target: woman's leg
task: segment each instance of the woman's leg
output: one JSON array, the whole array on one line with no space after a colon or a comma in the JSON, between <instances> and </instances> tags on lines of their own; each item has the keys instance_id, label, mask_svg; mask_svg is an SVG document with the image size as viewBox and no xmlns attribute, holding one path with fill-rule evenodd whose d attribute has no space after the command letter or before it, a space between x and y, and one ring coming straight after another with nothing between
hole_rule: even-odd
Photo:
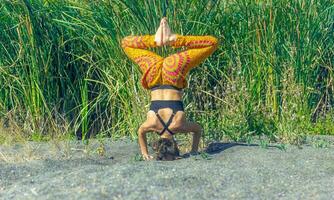
<instances>
[{"instance_id":1,"label":"woman's leg","mask_svg":"<svg viewBox=\"0 0 334 200\"><path fill-rule=\"evenodd\" d=\"M127 56L136 63L138 64L143 74L142 80L142 84L144 88L148 88L153 85L157 82L159 82L163 60L163 58L155 53L145 49L152 47L156 47L156 44L154 40L154 35L146 35L144 36L131 36L125 37L122 41L122 47Z\"/></svg>"},{"instance_id":2,"label":"woman's leg","mask_svg":"<svg viewBox=\"0 0 334 200\"><path fill-rule=\"evenodd\" d=\"M181 47L187 47L187 50L174 54L165 58L163 62L162 74L163 78L163 84L177 85L181 88L186 87L186 80L185 78L188 72L203 61L208 57L217 49L218 41L215 37L209 36L185 36L177 35L176 40L171 46L176 48Z\"/></svg>"},{"instance_id":3,"label":"woman's leg","mask_svg":"<svg viewBox=\"0 0 334 200\"><path fill-rule=\"evenodd\" d=\"M163 58L155 53L145 49L152 47L156 47L156 45L154 41L154 36L152 35L145 35L143 36L129 36L125 37L122 41L122 47L127 56L136 63L140 66L142 73L145 73L149 67L154 65L158 62L163 60Z\"/></svg>"}]
</instances>

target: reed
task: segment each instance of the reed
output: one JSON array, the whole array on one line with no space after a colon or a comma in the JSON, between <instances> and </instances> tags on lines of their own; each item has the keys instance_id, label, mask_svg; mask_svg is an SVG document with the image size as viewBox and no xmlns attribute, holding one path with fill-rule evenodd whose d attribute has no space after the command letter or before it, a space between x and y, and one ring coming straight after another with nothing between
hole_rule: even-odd
<instances>
[{"instance_id":1,"label":"reed","mask_svg":"<svg viewBox=\"0 0 334 200\"><path fill-rule=\"evenodd\" d=\"M245 0L221 1L169 0L167 15L172 28L176 33L197 35L210 34L220 38L220 48L208 59L192 71L188 79L190 86L185 93L186 110L190 119L199 121L205 128L205 139L221 139L227 137L238 140L254 135L267 136L274 140L295 141L305 134L334 134L333 60L334 50L334 0L302 0L298 1L282 0ZM120 47L120 39L131 34L153 34L162 15L162 8L165 1L149 0L145 1L117 0L90 1L66 0L57 1L47 0L0 0L0 116L6 128L19 127L27 139L31 139L33 135L63 137L75 134L84 139L92 135L99 134L116 138L127 136L136 138L136 129L144 119L149 103L148 92L142 89L139 82L140 76L138 67L127 59ZM172 50L160 49L156 51L163 55L171 54Z\"/></svg>"}]
</instances>

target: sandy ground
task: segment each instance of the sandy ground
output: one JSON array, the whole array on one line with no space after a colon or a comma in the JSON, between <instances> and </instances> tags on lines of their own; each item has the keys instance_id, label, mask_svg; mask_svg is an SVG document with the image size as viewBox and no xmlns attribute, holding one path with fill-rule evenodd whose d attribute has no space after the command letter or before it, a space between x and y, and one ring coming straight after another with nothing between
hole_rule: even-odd
<instances>
[{"instance_id":1,"label":"sandy ground","mask_svg":"<svg viewBox=\"0 0 334 200\"><path fill-rule=\"evenodd\" d=\"M334 195L334 140L332 136L319 140L311 140L306 144L300 147L287 145L285 150L280 145L270 144L268 148L263 148L263 145L254 144L250 145L239 143L215 143L210 146L207 154L192 156L175 161L139 161L135 158L138 151L137 143L128 141L105 141L105 153L98 155L99 143L95 141L86 146L77 142L41 143L27 143L23 145L0 146L0 199L113 199L236 199L332 199Z\"/></svg>"}]
</instances>

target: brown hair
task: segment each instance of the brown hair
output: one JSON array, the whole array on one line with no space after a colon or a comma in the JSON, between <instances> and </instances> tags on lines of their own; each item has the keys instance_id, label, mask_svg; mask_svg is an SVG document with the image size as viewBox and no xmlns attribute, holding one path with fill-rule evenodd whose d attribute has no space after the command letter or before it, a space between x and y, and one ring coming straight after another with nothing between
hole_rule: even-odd
<instances>
[{"instance_id":1,"label":"brown hair","mask_svg":"<svg viewBox=\"0 0 334 200\"><path fill-rule=\"evenodd\" d=\"M161 138L153 144L153 149L155 150L157 158L156 156L157 161L158 160L174 160L178 158L180 156L178 147L176 141L173 139Z\"/></svg>"}]
</instances>

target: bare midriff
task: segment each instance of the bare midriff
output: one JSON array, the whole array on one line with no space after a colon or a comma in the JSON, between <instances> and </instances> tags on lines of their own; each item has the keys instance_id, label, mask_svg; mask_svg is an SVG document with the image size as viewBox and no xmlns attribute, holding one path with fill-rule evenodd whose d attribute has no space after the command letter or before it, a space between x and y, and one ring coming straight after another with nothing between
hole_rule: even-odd
<instances>
[{"instance_id":1,"label":"bare midriff","mask_svg":"<svg viewBox=\"0 0 334 200\"><path fill-rule=\"evenodd\" d=\"M160 100L176 100L174 101L182 100L182 98L183 92L178 90L170 89L158 89L151 92L151 101Z\"/></svg>"}]
</instances>

